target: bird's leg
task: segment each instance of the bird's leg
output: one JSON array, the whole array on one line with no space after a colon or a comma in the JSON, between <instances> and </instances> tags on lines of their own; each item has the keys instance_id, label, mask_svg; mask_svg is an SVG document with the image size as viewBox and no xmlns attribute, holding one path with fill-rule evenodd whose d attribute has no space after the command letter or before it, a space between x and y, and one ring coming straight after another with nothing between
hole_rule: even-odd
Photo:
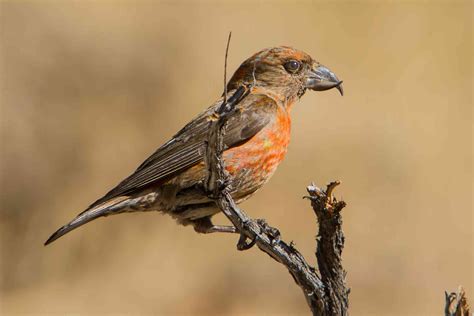
<instances>
[{"instance_id":1,"label":"bird's leg","mask_svg":"<svg viewBox=\"0 0 474 316\"><path fill-rule=\"evenodd\" d=\"M237 249L241 251L247 250L253 247L257 240L257 236L256 236L248 242L248 237L239 232L234 226L218 225L213 224L210 217L203 217L192 221L192 223L196 232L206 234L219 232L222 233L239 233L240 237L237 245Z\"/></svg>"},{"instance_id":2,"label":"bird's leg","mask_svg":"<svg viewBox=\"0 0 474 316\"><path fill-rule=\"evenodd\" d=\"M196 232L206 234L219 232L224 233L238 233L237 229L233 226L219 225L214 225L212 222L210 217L205 217L192 221L192 223Z\"/></svg>"}]
</instances>

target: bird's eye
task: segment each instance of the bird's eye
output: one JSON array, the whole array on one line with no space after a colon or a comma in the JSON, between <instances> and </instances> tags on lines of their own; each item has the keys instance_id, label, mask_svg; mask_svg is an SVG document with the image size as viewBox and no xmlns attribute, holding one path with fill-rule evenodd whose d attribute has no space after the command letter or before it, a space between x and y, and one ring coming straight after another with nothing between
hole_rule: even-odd
<instances>
[{"instance_id":1,"label":"bird's eye","mask_svg":"<svg viewBox=\"0 0 474 316\"><path fill-rule=\"evenodd\" d=\"M294 60L290 60L284 64L284 67L288 72L293 73L297 72L300 68L301 67L301 63L298 61Z\"/></svg>"}]
</instances>

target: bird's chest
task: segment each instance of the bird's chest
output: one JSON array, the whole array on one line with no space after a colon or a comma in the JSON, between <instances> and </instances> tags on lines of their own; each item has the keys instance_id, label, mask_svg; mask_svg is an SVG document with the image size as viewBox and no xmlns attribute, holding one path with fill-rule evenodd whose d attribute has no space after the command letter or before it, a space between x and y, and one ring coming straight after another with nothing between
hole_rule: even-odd
<instances>
[{"instance_id":1,"label":"bird's chest","mask_svg":"<svg viewBox=\"0 0 474 316\"><path fill-rule=\"evenodd\" d=\"M234 189L238 188L243 195L252 193L260 188L270 177L274 172L279 164L285 157L290 138L291 121L288 112L284 109L278 109L274 119L258 133L242 145L232 148L224 152L224 158L226 169L230 173Z\"/></svg>"}]
</instances>

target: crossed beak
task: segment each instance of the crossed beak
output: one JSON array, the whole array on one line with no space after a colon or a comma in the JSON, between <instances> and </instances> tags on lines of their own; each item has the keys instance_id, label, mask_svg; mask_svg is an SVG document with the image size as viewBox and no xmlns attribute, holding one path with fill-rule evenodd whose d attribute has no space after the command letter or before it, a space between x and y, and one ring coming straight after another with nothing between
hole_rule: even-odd
<instances>
[{"instance_id":1,"label":"crossed beak","mask_svg":"<svg viewBox=\"0 0 474 316\"><path fill-rule=\"evenodd\" d=\"M334 73L327 68L323 66L318 64L315 68L311 69L308 74L306 81L306 88L316 91L323 91L335 88L340 92L341 96L343 95L342 81L338 79Z\"/></svg>"}]
</instances>

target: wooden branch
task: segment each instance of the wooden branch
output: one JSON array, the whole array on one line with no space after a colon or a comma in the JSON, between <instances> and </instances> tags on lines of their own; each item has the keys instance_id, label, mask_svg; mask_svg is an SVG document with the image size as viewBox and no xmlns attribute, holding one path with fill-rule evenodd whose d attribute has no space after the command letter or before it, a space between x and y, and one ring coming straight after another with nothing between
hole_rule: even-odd
<instances>
[{"instance_id":1,"label":"wooden branch","mask_svg":"<svg viewBox=\"0 0 474 316\"><path fill-rule=\"evenodd\" d=\"M319 226L319 231L318 231L316 256L322 281L325 286L328 304L330 305L331 315L346 315L348 308L348 296L350 291L346 286L345 280L346 272L343 268L342 263L342 253L345 238L342 229L342 222L341 211L346 206L345 202L337 200L332 194L335 187L341 183L338 181L330 182L324 192L313 184L307 187L312 202L312 206L318 220Z\"/></svg>"},{"instance_id":2,"label":"wooden branch","mask_svg":"<svg viewBox=\"0 0 474 316\"><path fill-rule=\"evenodd\" d=\"M307 188L311 202L319 224L319 233L316 254L321 273L318 273L315 268L309 265L303 256L294 246L281 240L278 229L271 227L262 219L254 220L247 216L245 212L238 208L231 196L228 184L228 176L222 158L222 153L224 149L223 138L227 118L235 109L235 105L251 91L252 86L242 86L229 98L223 97L228 102L223 102L210 122L210 127L205 160L207 169L207 174L204 184L205 188L209 195L235 227L241 236L237 245L237 250L245 250L256 244L258 248L286 267L297 284L302 290L313 315L347 315L349 289L346 288L344 271L341 264L341 255L344 243L344 238L341 227L342 222L340 212L346 203L336 200L331 193L338 182L330 183L325 191L312 185Z\"/></svg>"},{"instance_id":3,"label":"wooden branch","mask_svg":"<svg viewBox=\"0 0 474 316\"><path fill-rule=\"evenodd\" d=\"M464 290L460 285L457 293L453 292L449 293L445 291L445 316L470 316L470 310Z\"/></svg>"}]
</instances>

